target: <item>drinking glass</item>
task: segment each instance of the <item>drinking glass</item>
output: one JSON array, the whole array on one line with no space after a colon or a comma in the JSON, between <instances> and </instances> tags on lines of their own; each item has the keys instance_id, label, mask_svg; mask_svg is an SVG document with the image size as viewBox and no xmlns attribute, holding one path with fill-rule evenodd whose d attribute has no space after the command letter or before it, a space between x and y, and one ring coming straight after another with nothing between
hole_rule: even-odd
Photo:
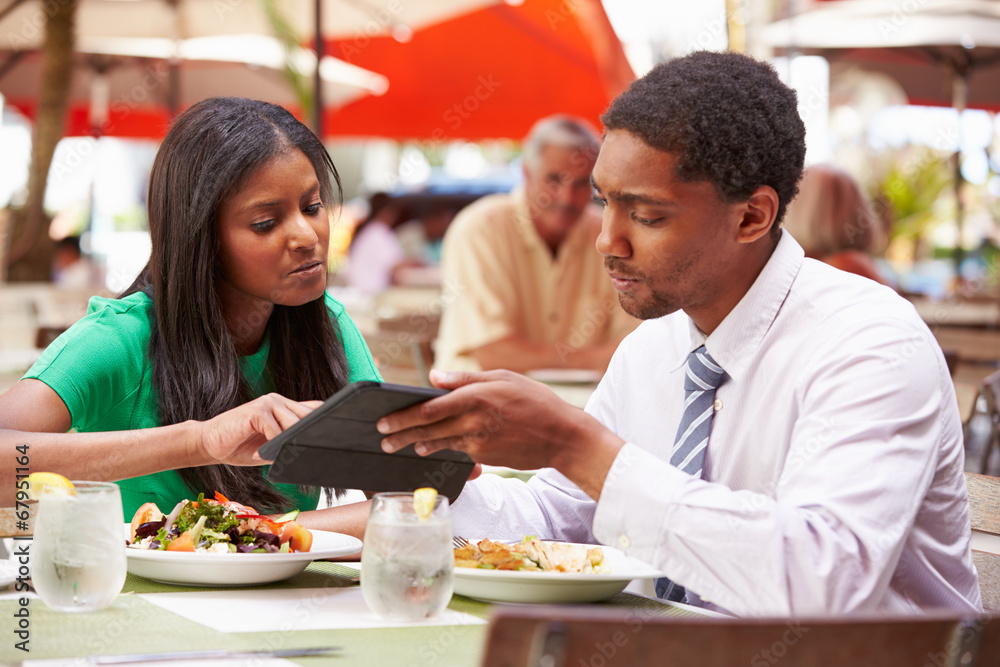
<instances>
[{"instance_id":1,"label":"drinking glass","mask_svg":"<svg viewBox=\"0 0 1000 667\"><path fill-rule=\"evenodd\" d=\"M44 487L40 496L33 540L30 550L31 575L35 591L49 607L61 611L92 611L107 607L122 589L127 572L123 512L119 488L115 483L73 481L74 493L60 488Z\"/></svg>"},{"instance_id":2,"label":"drinking glass","mask_svg":"<svg viewBox=\"0 0 1000 667\"><path fill-rule=\"evenodd\" d=\"M374 496L366 529L362 554L361 589L366 603L376 614L391 619L409 621L431 618L441 613L452 597L454 562L447 497L438 495L431 516L422 519L415 513L413 493L379 493Z\"/></svg>"}]
</instances>

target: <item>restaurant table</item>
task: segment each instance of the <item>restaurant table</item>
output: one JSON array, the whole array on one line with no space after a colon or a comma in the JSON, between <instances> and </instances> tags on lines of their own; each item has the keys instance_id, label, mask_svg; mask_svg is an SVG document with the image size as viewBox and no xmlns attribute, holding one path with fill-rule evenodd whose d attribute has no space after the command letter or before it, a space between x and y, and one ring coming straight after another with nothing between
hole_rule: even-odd
<instances>
[{"instance_id":1,"label":"restaurant table","mask_svg":"<svg viewBox=\"0 0 1000 667\"><path fill-rule=\"evenodd\" d=\"M956 298L941 300L936 300L920 297L914 297L909 299L923 320L931 327L942 326L996 328L1000 325L1000 300L977 300Z\"/></svg>"},{"instance_id":2,"label":"restaurant table","mask_svg":"<svg viewBox=\"0 0 1000 667\"><path fill-rule=\"evenodd\" d=\"M29 605L30 654L15 649L18 602L12 593L4 594L0 600L1 632L0 663L38 659L70 658L93 655L227 648L241 650L339 646L344 650L336 656L287 658L290 662L306 666L328 665L332 667L418 665L476 666L481 663L487 625L474 619L486 620L495 605L455 595L448 606L451 611L469 615L461 624L352 629L336 628L296 630L303 617L296 613L282 619L281 630L225 633L184 617L150 601L158 594L169 593L194 599L208 591L240 591L239 595L278 595L290 589L303 589L302 612L308 615L311 605L336 604L336 589L355 587L358 570L346 564L315 561L303 572L290 579L267 585L228 589L217 589L163 584L129 574L122 592L108 609L84 613L62 613L50 610L40 599L32 598ZM695 617L707 614L691 607L651 599L623 592L604 602L584 605L627 609L646 617ZM245 611L258 613L267 602L260 599ZM231 622L240 625L240 606L236 606ZM260 659L244 660L240 664L261 664Z\"/></svg>"},{"instance_id":3,"label":"restaurant table","mask_svg":"<svg viewBox=\"0 0 1000 667\"><path fill-rule=\"evenodd\" d=\"M931 329L942 350L956 353L961 361L970 362L996 364L1000 361L1000 330L939 326Z\"/></svg>"}]
</instances>

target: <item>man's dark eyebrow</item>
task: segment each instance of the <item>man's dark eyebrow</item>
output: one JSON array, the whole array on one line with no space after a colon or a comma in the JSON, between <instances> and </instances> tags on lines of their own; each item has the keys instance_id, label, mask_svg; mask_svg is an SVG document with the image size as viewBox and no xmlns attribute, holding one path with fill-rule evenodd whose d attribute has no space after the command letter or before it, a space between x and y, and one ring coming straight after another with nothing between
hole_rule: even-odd
<instances>
[{"instance_id":1,"label":"man's dark eyebrow","mask_svg":"<svg viewBox=\"0 0 1000 667\"><path fill-rule=\"evenodd\" d=\"M670 207L676 207L678 203L667 200L662 200L635 193L625 193L612 191L604 194L607 198L624 203L633 204L641 204L653 206Z\"/></svg>"},{"instance_id":2,"label":"man's dark eyebrow","mask_svg":"<svg viewBox=\"0 0 1000 667\"><path fill-rule=\"evenodd\" d=\"M665 200L661 200L635 193L624 193L615 191L605 193L601 193L608 199L629 204L640 204L656 206L673 207L677 206L676 202ZM600 188L597 184L592 174L590 178L592 186L596 191L601 192Z\"/></svg>"}]
</instances>

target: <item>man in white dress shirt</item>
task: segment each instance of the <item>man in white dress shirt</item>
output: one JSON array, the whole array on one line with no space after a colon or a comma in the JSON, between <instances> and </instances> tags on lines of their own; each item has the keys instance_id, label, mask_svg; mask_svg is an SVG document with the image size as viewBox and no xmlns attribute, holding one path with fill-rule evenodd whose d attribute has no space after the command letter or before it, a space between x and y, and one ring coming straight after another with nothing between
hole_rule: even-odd
<instances>
[{"instance_id":1,"label":"man in white dress shirt","mask_svg":"<svg viewBox=\"0 0 1000 667\"><path fill-rule=\"evenodd\" d=\"M805 138L793 91L783 85L769 66L737 54L702 52L660 65L615 100L603 118L607 133L592 177L605 211L598 249L625 311L646 321L620 345L585 414L560 401L546 387L506 371L436 374L435 383L455 391L380 421L388 452L415 441L421 454L446 447L465 450L482 463L544 469L527 484L486 475L469 483L452 509L455 534L514 539L529 534L610 545L658 567L687 591L688 601L740 615L803 615L859 612L916 613L938 608L974 613L982 608L971 554L969 509L963 473L964 452L957 404L942 353L914 309L888 288L809 259L779 224L802 172ZM688 355L702 345L726 374L714 397L714 418L700 476L669 464L684 407Z\"/></svg>"}]
</instances>

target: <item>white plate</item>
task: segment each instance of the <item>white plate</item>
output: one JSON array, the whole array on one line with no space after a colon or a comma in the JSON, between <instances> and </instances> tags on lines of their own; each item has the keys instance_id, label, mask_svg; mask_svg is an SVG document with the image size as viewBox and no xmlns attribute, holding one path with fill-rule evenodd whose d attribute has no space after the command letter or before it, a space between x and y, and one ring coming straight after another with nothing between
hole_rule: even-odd
<instances>
[{"instance_id":1,"label":"white plate","mask_svg":"<svg viewBox=\"0 0 1000 667\"><path fill-rule=\"evenodd\" d=\"M313 544L310 552L274 553L231 553L227 554L209 553L175 552L127 548L128 571L136 575L165 583L219 587L250 585L274 582L289 578L303 571L313 560L345 556L357 553L362 549L362 542L354 537L332 532L312 530ZM127 537L131 526L126 524L124 528Z\"/></svg>"},{"instance_id":2,"label":"white plate","mask_svg":"<svg viewBox=\"0 0 1000 667\"><path fill-rule=\"evenodd\" d=\"M658 578L666 575L647 564L626 555L617 549L601 545L606 561L611 566L608 574L588 574L530 571L507 571L456 567L454 571L454 593L489 602L548 603L594 602L606 599L620 592L634 579Z\"/></svg>"},{"instance_id":3,"label":"white plate","mask_svg":"<svg viewBox=\"0 0 1000 667\"><path fill-rule=\"evenodd\" d=\"M534 380L545 383L558 384L596 384L602 379L602 373L596 370L584 369L558 368L550 369L537 369L527 371L526 375Z\"/></svg>"}]
</instances>

